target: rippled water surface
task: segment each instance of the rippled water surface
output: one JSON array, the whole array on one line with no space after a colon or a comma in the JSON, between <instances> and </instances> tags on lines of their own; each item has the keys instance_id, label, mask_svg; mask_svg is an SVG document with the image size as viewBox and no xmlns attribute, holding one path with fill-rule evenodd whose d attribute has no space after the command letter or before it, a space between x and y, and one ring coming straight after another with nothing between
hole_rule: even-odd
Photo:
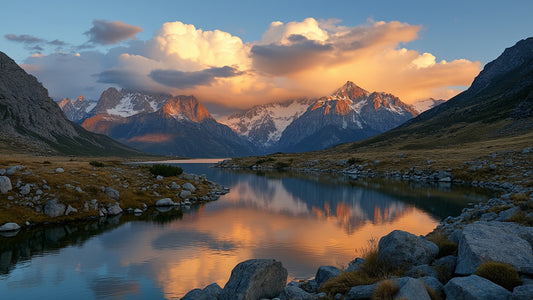
<instances>
[{"instance_id":1,"label":"rippled water surface","mask_svg":"<svg viewBox=\"0 0 533 300\"><path fill-rule=\"evenodd\" d=\"M290 278L311 278L320 265L346 266L356 255L355 250L365 246L370 238L378 238L395 229L405 230L415 234L428 234L444 216L458 214L463 207L484 197L481 193L462 188L416 186L399 182L369 182L315 175L300 177L285 173L247 173L209 168L209 160L192 163L176 162L190 173L206 174L208 178L231 188L231 192L215 202L164 213L149 211L141 217L125 216L104 221L65 225L21 232L15 237L0 237L0 299L95 299L148 299L179 298L189 290L216 282L222 287L229 278L232 269L237 263L250 258L273 258L281 261L288 270Z\"/></svg>"}]
</instances>

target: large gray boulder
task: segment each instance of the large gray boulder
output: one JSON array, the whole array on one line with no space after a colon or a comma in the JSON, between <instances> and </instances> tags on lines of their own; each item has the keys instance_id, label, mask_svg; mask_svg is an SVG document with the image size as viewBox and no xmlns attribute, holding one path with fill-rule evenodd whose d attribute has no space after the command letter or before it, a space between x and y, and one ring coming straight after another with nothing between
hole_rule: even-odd
<instances>
[{"instance_id":1,"label":"large gray boulder","mask_svg":"<svg viewBox=\"0 0 533 300\"><path fill-rule=\"evenodd\" d=\"M429 276L425 276L420 278L425 284L439 295L441 299L445 299L444 287L443 285L437 278Z\"/></svg>"},{"instance_id":2,"label":"large gray boulder","mask_svg":"<svg viewBox=\"0 0 533 300\"><path fill-rule=\"evenodd\" d=\"M183 184L182 188L185 190L187 190L191 192L194 192L196 190L195 186L188 182L184 184Z\"/></svg>"},{"instance_id":3,"label":"large gray boulder","mask_svg":"<svg viewBox=\"0 0 533 300\"><path fill-rule=\"evenodd\" d=\"M382 262L389 263L397 266L406 265L415 265L428 264L437 256L439 249L437 245L421 236L417 236L407 232L399 230L395 230L381 238L378 244L378 260Z\"/></svg>"},{"instance_id":4,"label":"large gray boulder","mask_svg":"<svg viewBox=\"0 0 533 300\"><path fill-rule=\"evenodd\" d=\"M209 300L218 299L218 297L222 289L218 284L214 283L210 285L209 285L203 289L194 289L187 293L181 300Z\"/></svg>"},{"instance_id":5,"label":"large gray boulder","mask_svg":"<svg viewBox=\"0 0 533 300\"><path fill-rule=\"evenodd\" d=\"M320 266L315 276L315 280L319 288L326 282L330 279L339 276L342 272L341 270L333 266Z\"/></svg>"},{"instance_id":6,"label":"large gray boulder","mask_svg":"<svg viewBox=\"0 0 533 300\"><path fill-rule=\"evenodd\" d=\"M280 262L273 259L252 259L239 263L232 271L231 276L219 296L219 300L252 300L264 298L273 298L279 296L283 291L285 287L288 275L287 271Z\"/></svg>"},{"instance_id":7,"label":"large gray boulder","mask_svg":"<svg viewBox=\"0 0 533 300\"><path fill-rule=\"evenodd\" d=\"M395 296L396 299L423 300L431 300L431 299L426 289L423 281L418 279L409 278L405 284L400 288L398 292Z\"/></svg>"},{"instance_id":8,"label":"large gray boulder","mask_svg":"<svg viewBox=\"0 0 533 300\"><path fill-rule=\"evenodd\" d=\"M362 285L356 286L351 288L347 294L344 299L347 300L371 299L373 294L375 291L377 287L377 282L376 284L366 285Z\"/></svg>"},{"instance_id":9,"label":"large gray boulder","mask_svg":"<svg viewBox=\"0 0 533 300\"><path fill-rule=\"evenodd\" d=\"M61 216L65 215L64 214L66 209L66 205L61 203L60 204L56 198L45 203L43 210L44 214L45 214L53 218Z\"/></svg>"},{"instance_id":10,"label":"large gray boulder","mask_svg":"<svg viewBox=\"0 0 533 300\"><path fill-rule=\"evenodd\" d=\"M6 223L1 226L0 227L0 232L11 231L15 231L20 229L20 227L17 223L9 222L10 223Z\"/></svg>"},{"instance_id":11,"label":"large gray boulder","mask_svg":"<svg viewBox=\"0 0 533 300\"><path fill-rule=\"evenodd\" d=\"M12 185L10 180L9 177L5 176L0 176L0 193L4 194L11 190L12 190Z\"/></svg>"},{"instance_id":12,"label":"large gray boulder","mask_svg":"<svg viewBox=\"0 0 533 300\"><path fill-rule=\"evenodd\" d=\"M515 224L510 226L504 223L498 222L475 222L464 227L462 231L459 243L457 265L454 273L464 275L474 273L481 264L486 261L496 261L510 264L520 272L528 274L533 274L533 251L530 243L520 236L528 238L529 229Z\"/></svg>"},{"instance_id":13,"label":"large gray boulder","mask_svg":"<svg viewBox=\"0 0 533 300\"><path fill-rule=\"evenodd\" d=\"M118 200L120 197L120 192L115 189L110 187L106 187L104 191L107 197L108 197L114 200Z\"/></svg>"},{"instance_id":14,"label":"large gray boulder","mask_svg":"<svg viewBox=\"0 0 533 300\"><path fill-rule=\"evenodd\" d=\"M467 277L456 277L450 280L444 287L445 294L447 299L484 300L493 300L508 299L512 294L504 288L486 279L476 275L472 275Z\"/></svg>"},{"instance_id":15,"label":"large gray boulder","mask_svg":"<svg viewBox=\"0 0 533 300\"><path fill-rule=\"evenodd\" d=\"M533 284L528 284L526 285L518 286L513 289L513 291L511 299L514 300L529 300L533 299Z\"/></svg>"}]
</instances>

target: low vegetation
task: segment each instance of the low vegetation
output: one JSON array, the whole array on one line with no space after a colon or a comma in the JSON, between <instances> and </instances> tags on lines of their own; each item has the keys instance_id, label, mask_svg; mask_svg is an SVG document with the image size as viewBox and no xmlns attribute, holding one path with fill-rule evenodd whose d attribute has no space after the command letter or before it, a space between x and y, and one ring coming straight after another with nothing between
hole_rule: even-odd
<instances>
[{"instance_id":1,"label":"low vegetation","mask_svg":"<svg viewBox=\"0 0 533 300\"><path fill-rule=\"evenodd\" d=\"M458 245L458 244L451 241L448 237L443 235L440 231L436 231L427 236L428 240L434 242L439 248L439 252L437 258L446 257L444 256L453 255L457 255Z\"/></svg>"},{"instance_id":2,"label":"low vegetation","mask_svg":"<svg viewBox=\"0 0 533 300\"><path fill-rule=\"evenodd\" d=\"M94 167L103 167L105 166L102 162L94 161L90 161L89 164Z\"/></svg>"},{"instance_id":3,"label":"low vegetation","mask_svg":"<svg viewBox=\"0 0 533 300\"><path fill-rule=\"evenodd\" d=\"M477 269L475 274L479 276L483 277L511 291L517 286L522 284L518 273L511 265L504 263L494 261L490 261L484 263Z\"/></svg>"},{"instance_id":4,"label":"low vegetation","mask_svg":"<svg viewBox=\"0 0 533 300\"><path fill-rule=\"evenodd\" d=\"M392 280L385 280L380 282L377 286L375 291L372 296L372 300L393 300L395 295L396 295L399 290L399 286L398 283Z\"/></svg>"},{"instance_id":5,"label":"low vegetation","mask_svg":"<svg viewBox=\"0 0 533 300\"><path fill-rule=\"evenodd\" d=\"M182 174L183 173L183 169L179 167L175 166L168 165L162 164L156 164L151 166L149 170L153 175L166 177L177 176Z\"/></svg>"}]
</instances>

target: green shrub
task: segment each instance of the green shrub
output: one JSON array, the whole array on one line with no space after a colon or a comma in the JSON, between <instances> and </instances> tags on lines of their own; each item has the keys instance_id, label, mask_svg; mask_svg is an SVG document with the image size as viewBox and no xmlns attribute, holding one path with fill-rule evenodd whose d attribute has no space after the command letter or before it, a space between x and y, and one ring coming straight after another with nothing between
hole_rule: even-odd
<instances>
[{"instance_id":1,"label":"green shrub","mask_svg":"<svg viewBox=\"0 0 533 300\"><path fill-rule=\"evenodd\" d=\"M282 169L286 168L290 166L288 163L282 162L278 162L276 163L275 163L274 167L277 169Z\"/></svg>"},{"instance_id":2,"label":"green shrub","mask_svg":"<svg viewBox=\"0 0 533 300\"><path fill-rule=\"evenodd\" d=\"M512 265L500 262L492 261L483 263L480 267L478 267L475 273L477 275L485 278L511 291L517 286L522 284L518 272L514 269Z\"/></svg>"},{"instance_id":3,"label":"green shrub","mask_svg":"<svg viewBox=\"0 0 533 300\"><path fill-rule=\"evenodd\" d=\"M49 161L43 161L42 164L51 164L51 162Z\"/></svg>"},{"instance_id":4,"label":"green shrub","mask_svg":"<svg viewBox=\"0 0 533 300\"><path fill-rule=\"evenodd\" d=\"M101 162L95 161L91 161L88 163L92 166L97 167L104 167L104 164Z\"/></svg>"},{"instance_id":5,"label":"green shrub","mask_svg":"<svg viewBox=\"0 0 533 300\"><path fill-rule=\"evenodd\" d=\"M399 288L398 283L392 280L384 280L377 285L376 289L372 295L372 300L393 300L395 295L399 290Z\"/></svg>"},{"instance_id":6,"label":"green shrub","mask_svg":"<svg viewBox=\"0 0 533 300\"><path fill-rule=\"evenodd\" d=\"M175 166L168 165L162 164L156 164L151 166L149 170L152 174L157 176L160 175L164 177L177 176L183 173L183 169L179 167Z\"/></svg>"},{"instance_id":7,"label":"green shrub","mask_svg":"<svg viewBox=\"0 0 533 300\"><path fill-rule=\"evenodd\" d=\"M271 162L275 161L275 159L271 157L267 157L269 158L262 158L256 161L255 165L260 165L267 162Z\"/></svg>"},{"instance_id":8,"label":"green shrub","mask_svg":"<svg viewBox=\"0 0 533 300\"><path fill-rule=\"evenodd\" d=\"M434 242L439 248L439 252L437 258L438 258L450 255L457 255L458 245L458 244L453 242L449 240L450 239L439 232L435 232L433 233L427 237L428 240Z\"/></svg>"}]
</instances>

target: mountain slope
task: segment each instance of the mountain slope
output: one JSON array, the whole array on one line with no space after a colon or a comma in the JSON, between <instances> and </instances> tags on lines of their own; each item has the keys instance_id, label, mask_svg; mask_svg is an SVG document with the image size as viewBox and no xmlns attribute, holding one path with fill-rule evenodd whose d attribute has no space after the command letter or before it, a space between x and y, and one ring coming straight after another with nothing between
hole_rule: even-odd
<instances>
[{"instance_id":1,"label":"mountain slope","mask_svg":"<svg viewBox=\"0 0 533 300\"><path fill-rule=\"evenodd\" d=\"M453 146L510 136L530 133L533 127L533 38L528 38L507 49L495 60L489 63L485 67L474 80L470 88L442 104L425 112L395 129L373 138L357 143L342 146L331 151L350 151L363 147L378 147L395 146L401 149L427 149Z\"/></svg>"},{"instance_id":2,"label":"mountain slope","mask_svg":"<svg viewBox=\"0 0 533 300\"><path fill-rule=\"evenodd\" d=\"M94 101L90 101L86 99L83 95L82 95L77 98L72 100L71 99L65 98L58 102L57 103L64 113L67 118L72 121L79 124L80 123L89 116L91 110L98 104Z\"/></svg>"},{"instance_id":3,"label":"mountain slope","mask_svg":"<svg viewBox=\"0 0 533 300\"><path fill-rule=\"evenodd\" d=\"M371 93L359 87L349 80L345 85L340 88L330 96L320 98L303 114L286 128L279 141L278 146L279 151L296 152L318 150L333 146L337 144L360 140L370 137L391 129L418 115L413 107L404 103L399 99L391 94L375 92Z\"/></svg>"},{"instance_id":4,"label":"mountain slope","mask_svg":"<svg viewBox=\"0 0 533 300\"><path fill-rule=\"evenodd\" d=\"M48 95L48 91L38 82L36 78L28 74L6 55L0 51L0 120L1 126L0 141L3 146L3 151L42 153L53 153L95 155L131 155L140 153L112 140L106 136L94 134L69 121L58 106Z\"/></svg>"},{"instance_id":5,"label":"mountain slope","mask_svg":"<svg viewBox=\"0 0 533 300\"><path fill-rule=\"evenodd\" d=\"M233 114L228 117L220 119L219 122L228 126L239 135L244 137L261 149L266 149L275 145L281 137L282 133L292 122L303 114L316 99L300 99L298 100L292 100L281 102L255 106L248 110L243 112Z\"/></svg>"},{"instance_id":6,"label":"mountain slope","mask_svg":"<svg viewBox=\"0 0 533 300\"><path fill-rule=\"evenodd\" d=\"M437 100L433 98L428 98L430 99L421 100L414 102L412 105L419 114L437 106L447 101L443 99L440 99Z\"/></svg>"},{"instance_id":7,"label":"mountain slope","mask_svg":"<svg viewBox=\"0 0 533 300\"><path fill-rule=\"evenodd\" d=\"M106 134L128 145L140 150L156 154L175 155L194 157L220 157L250 155L253 151L249 143L235 134L230 128L215 121L203 105L194 96L177 96L166 101L164 105L157 111L149 113L139 113L126 117L108 114L98 114L84 121L82 126L93 131Z\"/></svg>"}]
</instances>

